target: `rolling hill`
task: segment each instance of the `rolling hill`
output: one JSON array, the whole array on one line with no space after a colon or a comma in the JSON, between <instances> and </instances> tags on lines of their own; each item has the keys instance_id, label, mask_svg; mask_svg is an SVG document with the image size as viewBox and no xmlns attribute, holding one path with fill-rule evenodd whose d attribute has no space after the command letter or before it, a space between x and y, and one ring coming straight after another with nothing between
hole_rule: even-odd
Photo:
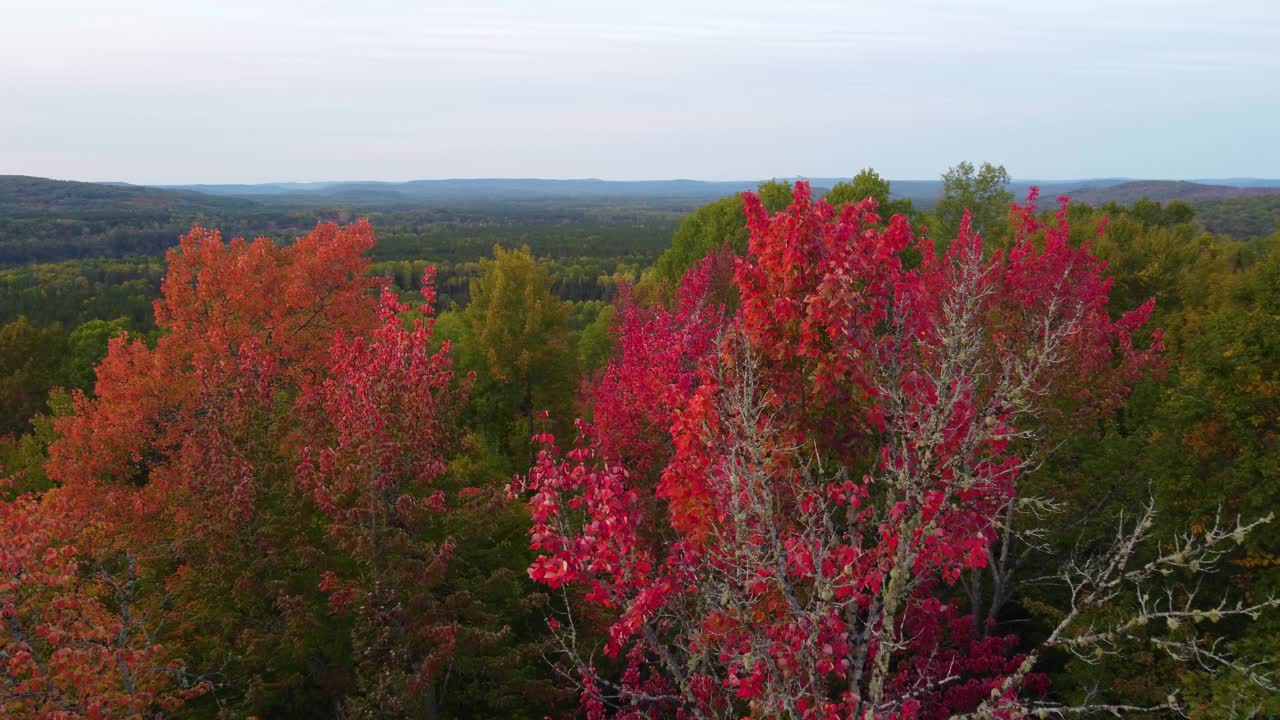
<instances>
[{"instance_id":1,"label":"rolling hill","mask_svg":"<svg viewBox=\"0 0 1280 720\"><path fill-rule=\"evenodd\" d=\"M706 202L755 187L756 181L635 181L516 179L458 179L397 182L338 182L163 186L78 182L12 175L0 177L0 265L76 258L155 254L172 245L194 222L221 228L228 236L264 234L284 239L303 233L321 219L346 221L366 214L384 229L379 251L389 257L417 256L441 242L437 234L446 231L456 244L458 233L468 235L464 244L490 246L494 241L547 243L553 238L604 238L650 248L667 242L679 218ZM1280 181L1250 179L1247 186L1179 181L1103 178L1061 181L1014 181L1008 189L1020 198L1035 183L1047 202L1064 193L1077 202L1099 205L1114 201L1127 205L1143 197L1162 202L1182 199L1196 207L1201 227L1243 239L1269 234L1280 222ZM910 198L922 211L932 208L943 191L939 180L892 180L893 196ZM813 178L814 189L822 193L841 179Z\"/></svg>"},{"instance_id":2,"label":"rolling hill","mask_svg":"<svg viewBox=\"0 0 1280 720\"><path fill-rule=\"evenodd\" d=\"M271 183L260 185L187 185L165 186L161 189L250 199L281 204L309 206L343 204L371 207L416 206L436 206L469 207L488 204L513 205L559 201L574 203L634 202L675 204L691 208L710 200L754 188L756 183L751 181L713 182L689 180L650 181L608 181L592 179L481 178L471 179L416 180L401 182L357 181L307 183Z\"/></svg>"},{"instance_id":3,"label":"rolling hill","mask_svg":"<svg viewBox=\"0 0 1280 720\"><path fill-rule=\"evenodd\" d=\"M433 208L524 207L554 204L580 208L603 204L648 206L684 212L710 200L754 188L759 181L703 181L683 179L648 181L614 181L594 179L489 178L418 180L400 182L360 181L292 182L249 184L200 184L149 186L71 182L21 176L0 176L0 208L48 208L209 207L223 210L264 205L282 207ZM1162 202L1177 200L1194 202L1280 193L1280 180L1245 178L1199 181L1171 180L1136 180L1128 178L1087 178L1076 180L1015 180L1008 188L1017 197L1023 197L1033 185L1040 187L1042 199L1068 195L1074 201L1097 205L1113 201L1127 205L1143 197ZM908 198L924 210L932 207L942 195L943 186L940 180L893 180L891 185L894 198ZM821 193L843 178L811 178L812 186Z\"/></svg>"},{"instance_id":4,"label":"rolling hill","mask_svg":"<svg viewBox=\"0 0 1280 720\"><path fill-rule=\"evenodd\" d=\"M1186 181L1162 181L1145 180L1128 182L1102 187L1083 187L1067 192L1073 201L1094 205L1099 205L1111 202L1127 205L1144 198L1160 202L1179 200L1191 203L1227 198L1271 195L1280 194L1280 187L1255 186L1247 187L1198 183Z\"/></svg>"},{"instance_id":5,"label":"rolling hill","mask_svg":"<svg viewBox=\"0 0 1280 720\"><path fill-rule=\"evenodd\" d=\"M130 185L57 180L21 175L0 175L0 211L14 213L66 210L87 211L108 211L206 208L216 210L247 209L257 205L252 201L237 197L222 197L201 193Z\"/></svg>"}]
</instances>

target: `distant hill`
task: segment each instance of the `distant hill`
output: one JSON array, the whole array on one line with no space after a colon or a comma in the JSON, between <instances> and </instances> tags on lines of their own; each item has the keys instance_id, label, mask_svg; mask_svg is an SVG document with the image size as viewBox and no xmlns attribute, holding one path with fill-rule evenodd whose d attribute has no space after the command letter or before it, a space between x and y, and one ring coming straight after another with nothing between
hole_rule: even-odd
<instances>
[{"instance_id":1,"label":"distant hill","mask_svg":"<svg viewBox=\"0 0 1280 720\"><path fill-rule=\"evenodd\" d=\"M166 185L162 189L250 199L281 204L310 206L340 204L367 207L420 206L441 206L468 207L487 204L520 204L558 199L590 202L619 201L673 202L691 208L706 201L754 188L755 181L712 182L689 180L641 181L609 181L590 179L481 178L467 179L418 180L401 182L357 181L305 183L269 183L258 185Z\"/></svg>"},{"instance_id":2,"label":"distant hill","mask_svg":"<svg viewBox=\"0 0 1280 720\"><path fill-rule=\"evenodd\" d=\"M225 237L265 235L285 242L310 230L319 221L349 222L364 215L378 228L379 242L371 255L377 259L431 259L443 262L468 262L488 255L495 243L516 247L526 244L545 257L565 257L596 253L614 257L635 256L637 262L648 262L667 245L681 217L707 200L735 190L679 182L601 188L592 181L507 181L395 183L336 183L223 186L153 188L116 183L82 183L21 176L0 176L0 267L72 259L157 255L172 246L195 223L220 229Z\"/></svg>"},{"instance_id":3,"label":"distant hill","mask_svg":"<svg viewBox=\"0 0 1280 720\"><path fill-rule=\"evenodd\" d=\"M129 185L64 181L25 176L0 176L0 266L90 257L114 257L157 254L176 243L179 236L197 222L222 228L230 234L287 234L314 226L314 218L295 217L247 199Z\"/></svg>"},{"instance_id":4,"label":"distant hill","mask_svg":"<svg viewBox=\"0 0 1280 720\"><path fill-rule=\"evenodd\" d=\"M1100 205L1110 202L1128 205L1145 197L1160 202L1179 200L1191 203L1228 198L1280 194L1280 187L1270 186L1260 186L1242 187L1226 185L1214 185L1183 181L1161 181L1145 180L1128 182L1104 187L1084 187L1066 192L1073 201L1094 205Z\"/></svg>"},{"instance_id":5,"label":"distant hill","mask_svg":"<svg viewBox=\"0 0 1280 720\"><path fill-rule=\"evenodd\" d=\"M217 197L201 193L128 185L55 180L22 175L0 175L0 211L14 213L59 210L94 211L118 211L156 209L187 209L206 208L223 210L252 208L256 203L245 199L230 197Z\"/></svg>"},{"instance_id":6,"label":"distant hill","mask_svg":"<svg viewBox=\"0 0 1280 720\"><path fill-rule=\"evenodd\" d=\"M1024 198L1032 186L1038 187L1042 205L1064 195L1073 201L1099 206L1112 201L1128 205L1143 197L1162 202L1177 200L1192 202L1235 197L1263 196L1280 193L1280 179L1241 178L1199 181L1137 180L1129 178L1091 178L1076 180L1013 180L1007 189L1018 199ZM894 198L909 198L919 207L930 208L940 199L943 191L943 183L939 180L892 180L891 191Z\"/></svg>"},{"instance_id":7,"label":"distant hill","mask_svg":"<svg viewBox=\"0 0 1280 720\"><path fill-rule=\"evenodd\" d=\"M469 207L490 204L508 205L560 200L594 203L610 201L660 203L691 209L705 202L756 188L761 180L705 181L683 179L650 181L616 181L593 179L482 178L478 179L450 179L391 182L370 181L162 186L166 189L198 192L227 197L240 197L271 203L308 206L341 204L366 207L437 206ZM1043 198L1084 187L1103 187L1125 183L1129 179L1085 179L1065 181L1018 180L1011 184L1010 189L1018 197L1023 197L1032 185L1040 186ZM892 180L891 191L893 199L909 198L920 208L931 208L942 195L943 185L940 180ZM815 191L821 193L847 178L808 178Z\"/></svg>"},{"instance_id":8,"label":"distant hill","mask_svg":"<svg viewBox=\"0 0 1280 720\"><path fill-rule=\"evenodd\" d=\"M499 241L511 244L531 243L548 253L572 252L586 243L603 242L645 253L668 242L680 218L706 202L756 187L756 180L710 182L693 180L633 181L521 179L455 179L396 182L320 182L148 187L121 183L90 183L0 174L0 266L62 259L156 254L171 246L194 223L221 228L227 236L264 234L284 240L302 234L321 220L348 221L365 214L381 228L378 257L465 259ZM1280 222L1280 181L1241 179L1239 184L1096 178L1076 180L1015 180L1009 190L1022 198L1032 184L1040 186L1044 208L1060 195L1097 206L1112 201L1128 205L1143 197L1162 202L1185 200L1197 207L1197 221L1207 229L1244 239L1269 234ZM893 180L890 185L894 198L909 198L924 211L935 206L943 187L940 180ZM812 178L814 190L823 193L841 178Z\"/></svg>"},{"instance_id":9,"label":"distant hill","mask_svg":"<svg viewBox=\"0 0 1280 720\"><path fill-rule=\"evenodd\" d=\"M251 184L196 184L159 186L156 190L225 198L235 198L273 205L307 207L340 206L367 208L426 207L478 208L495 205L508 206L542 205L550 201L565 201L579 207L608 203L635 203L686 211L708 201L754 188L759 180L705 181L682 179L647 181L615 181L595 179L491 178L460 178L396 182L362 181L289 182ZM1034 184L1046 202L1064 194L1079 202L1102 204L1113 200L1127 205L1145 196L1163 202L1177 199L1195 201L1280 192L1280 180L1249 178L1196 181L1164 180L1135 180L1131 178L1084 178L1076 180L1014 179L1008 190L1022 199ZM891 180L892 197L910 199L921 209L933 208L944 190L941 180ZM809 178L815 190L821 193L846 178ZM114 185L119 188L138 191L140 186Z\"/></svg>"},{"instance_id":10,"label":"distant hill","mask_svg":"<svg viewBox=\"0 0 1280 720\"><path fill-rule=\"evenodd\" d=\"M1212 185L1222 185L1238 187L1257 187L1280 188L1280 179L1256 178L1218 178L1200 179L1194 178L1189 180L1196 183Z\"/></svg>"}]
</instances>

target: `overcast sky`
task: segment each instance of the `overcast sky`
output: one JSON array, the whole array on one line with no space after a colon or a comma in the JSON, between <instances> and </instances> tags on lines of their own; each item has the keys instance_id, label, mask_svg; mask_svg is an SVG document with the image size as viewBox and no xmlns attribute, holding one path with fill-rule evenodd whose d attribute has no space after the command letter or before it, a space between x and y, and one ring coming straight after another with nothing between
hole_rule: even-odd
<instances>
[{"instance_id":1,"label":"overcast sky","mask_svg":"<svg viewBox=\"0 0 1280 720\"><path fill-rule=\"evenodd\" d=\"M296 0L0 0L0 173L148 183L471 177L552 177L748 179L775 176L843 176L869 165L891 178L932 178L961 159L1000 161L1020 178L1280 176L1280 0L1022 0L732 1L490 0Z\"/></svg>"}]
</instances>

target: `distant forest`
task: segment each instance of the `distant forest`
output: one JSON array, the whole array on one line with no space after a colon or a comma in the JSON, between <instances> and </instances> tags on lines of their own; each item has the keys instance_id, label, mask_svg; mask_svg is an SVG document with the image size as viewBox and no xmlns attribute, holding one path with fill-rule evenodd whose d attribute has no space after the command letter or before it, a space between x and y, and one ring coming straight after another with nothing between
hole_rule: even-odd
<instances>
[{"instance_id":1,"label":"distant forest","mask_svg":"<svg viewBox=\"0 0 1280 720\"><path fill-rule=\"evenodd\" d=\"M1280 717L1280 346L1280 188L1261 181L1083 181L1031 187L996 165L960 163L936 181L890 181L868 168L850 178L739 183L494 180L149 187L0 176L0 718L301 719L586 718L997 720L1092 717L1231 719Z\"/></svg>"},{"instance_id":2,"label":"distant forest","mask_svg":"<svg viewBox=\"0 0 1280 720\"><path fill-rule=\"evenodd\" d=\"M755 187L753 183L677 181L631 182L527 180L523 181L472 180L299 185L187 186L175 189L60 181L21 176L0 176L0 265L160 254L194 223L221 229L226 236L267 236L284 242L325 221L347 222L365 216L380 230L374 258L386 260L428 259L445 262L473 261L487 254L495 242L509 247L527 243L538 256L563 258L610 256L652 260L665 248L680 218L706 202ZM1145 198L1154 202L1184 201L1196 210L1195 222L1203 229L1241 239L1265 236L1277 226L1280 210L1280 187L1237 187L1186 182L1101 180L1040 184L1041 196L1048 199L1067 193L1074 201L1099 207L1113 201L1126 206ZM921 211L931 210L943 195L942 181L894 182L892 200L909 200ZM1007 189L1016 196L1025 195L1029 182L1008 182ZM816 179L812 186L824 192L840 181L836 179Z\"/></svg>"}]
</instances>

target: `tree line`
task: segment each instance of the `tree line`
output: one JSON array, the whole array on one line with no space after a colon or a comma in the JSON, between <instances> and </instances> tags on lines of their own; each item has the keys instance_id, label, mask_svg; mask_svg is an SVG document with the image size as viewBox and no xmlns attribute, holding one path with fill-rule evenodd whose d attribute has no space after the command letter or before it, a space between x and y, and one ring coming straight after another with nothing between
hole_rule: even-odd
<instances>
[{"instance_id":1,"label":"tree line","mask_svg":"<svg viewBox=\"0 0 1280 720\"><path fill-rule=\"evenodd\" d=\"M14 424L0 451L5 479L0 514L0 706L11 717L613 717L994 718L1104 716L1264 717L1275 713L1280 537L1269 518L1278 498L1280 234L1246 242L1202 231L1182 203L1103 208L1012 199L1002 167L962 165L947 174L947 199L928 212L890 198L888 182L869 170L819 196L805 183L768 182L756 192L711 203L684 219L651 267L631 259L548 260L530 249L503 249L440 274L424 261L376 261L375 224L324 224L291 242L231 239L199 227L143 273L159 285L149 324L63 313L43 324L15 318L0 331L0 363ZM64 276L106 289L133 275L103 264Z\"/></svg>"}]
</instances>

